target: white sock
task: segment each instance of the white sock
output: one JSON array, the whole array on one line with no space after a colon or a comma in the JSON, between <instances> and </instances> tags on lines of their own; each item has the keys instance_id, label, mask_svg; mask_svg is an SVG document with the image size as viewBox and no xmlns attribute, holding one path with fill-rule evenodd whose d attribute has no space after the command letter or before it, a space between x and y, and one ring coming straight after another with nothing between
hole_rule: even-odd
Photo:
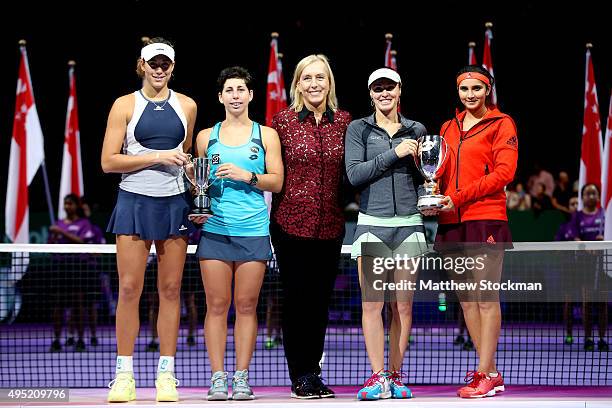
<instances>
[{"instance_id":1,"label":"white sock","mask_svg":"<svg viewBox=\"0 0 612 408\"><path fill-rule=\"evenodd\" d=\"M492 373L493 372L489 373L488 372L489 377L496 378L499 374L498 372Z\"/></svg>"},{"instance_id":2,"label":"white sock","mask_svg":"<svg viewBox=\"0 0 612 408\"><path fill-rule=\"evenodd\" d=\"M116 374L129 372L132 373L133 371L133 357L131 356L117 356L116 363L116 368L115 372Z\"/></svg>"},{"instance_id":3,"label":"white sock","mask_svg":"<svg viewBox=\"0 0 612 408\"><path fill-rule=\"evenodd\" d=\"M165 372L169 372L173 373L174 371L174 356L160 356L158 364L158 373Z\"/></svg>"}]
</instances>

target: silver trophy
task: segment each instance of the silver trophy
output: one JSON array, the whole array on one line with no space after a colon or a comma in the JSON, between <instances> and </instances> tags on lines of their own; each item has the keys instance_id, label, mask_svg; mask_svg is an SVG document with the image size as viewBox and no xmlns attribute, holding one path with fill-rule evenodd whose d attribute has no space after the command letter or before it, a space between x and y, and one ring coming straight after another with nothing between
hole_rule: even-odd
<instances>
[{"instance_id":1,"label":"silver trophy","mask_svg":"<svg viewBox=\"0 0 612 408\"><path fill-rule=\"evenodd\" d=\"M211 200L209 195L210 179L210 169L213 159L202 157L191 158L190 156L188 164L183 167L183 174L188 181L195 187L195 195L192 208L189 214L189 217L196 217L204 215L213 215L211 208ZM185 166L192 165L192 171L186 171Z\"/></svg>"},{"instance_id":2,"label":"silver trophy","mask_svg":"<svg viewBox=\"0 0 612 408\"><path fill-rule=\"evenodd\" d=\"M442 136L436 135L426 135L418 138L418 150L415 160L417 167L426 180L425 187L425 195L418 198L417 208L420 210L437 209L442 207L441 201L445 196L438 194L439 189L436 181L440 178L440 170L446 159L448 150L446 142Z\"/></svg>"}]
</instances>

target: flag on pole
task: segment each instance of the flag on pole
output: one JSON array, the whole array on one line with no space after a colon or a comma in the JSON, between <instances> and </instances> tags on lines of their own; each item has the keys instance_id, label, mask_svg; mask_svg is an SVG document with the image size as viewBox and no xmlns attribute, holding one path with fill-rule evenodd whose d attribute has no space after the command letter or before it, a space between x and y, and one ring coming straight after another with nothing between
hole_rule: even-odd
<instances>
[{"instance_id":1,"label":"flag on pole","mask_svg":"<svg viewBox=\"0 0 612 408\"><path fill-rule=\"evenodd\" d=\"M601 126L595 79L590 49L592 44L587 44L586 59L584 110L580 165L579 174L579 184L578 195L579 203L578 210L582 209L582 198L580 193L584 185L592 183L600 186L601 180L602 140Z\"/></svg>"},{"instance_id":2,"label":"flag on pole","mask_svg":"<svg viewBox=\"0 0 612 408\"><path fill-rule=\"evenodd\" d=\"M65 196L72 193L80 197L84 194L80 142L80 133L79 129L75 79L74 70L74 61L69 61L69 94L65 130L63 157L59 196L58 211L58 219L63 219L66 215L64 210L63 201Z\"/></svg>"},{"instance_id":3,"label":"flag on pole","mask_svg":"<svg viewBox=\"0 0 612 408\"><path fill-rule=\"evenodd\" d=\"M469 42L468 47L469 47L468 54L468 65L477 65L477 62L474 47L475 49L475 42Z\"/></svg>"},{"instance_id":4,"label":"flag on pole","mask_svg":"<svg viewBox=\"0 0 612 408\"><path fill-rule=\"evenodd\" d=\"M611 167L612 159L612 92L611 96L608 115L604 148L602 179L602 195L601 202L605 212L605 217L604 240L612 240L612 165Z\"/></svg>"},{"instance_id":5,"label":"flag on pole","mask_svg":"<svg viewBox=\"0 0 612 408\"><path fill-rule=\"evenodd\" d=\"M397 51L395 50L391 50L390 53L390 64L388 67L396 71L398 71L397 62L396 55L397 57ZM401 110L399 101L398 99L397 112L401 114Z\"/></svg>"},{"instance_id":6,"label":"flag on pole","mask_svg":"<svg viewBox=\"0 0 612 408\"><path fill-rule=\"evenodd\" d=\"M385 35L386 41L385 55L385 59L384 66L390 68L391 68L393 63L392 58L392 41L393 36L390 32Z\"/></svg>"},{"instance_id":7,"label":"flag on pole","mask_svg":"<svg viewBox=\"0 0 612 408\"><path fill-rule=\"evenodd\" d=\"M486 25L484 50L483 61L483 67L494 77L493 65L492 61L491 50L491 43L493 38L492 29L492 23L488 22ZM492 89L491 100L495 108L498 104L495 83Z\"/></svg>"},{"instance_id":8,"label":"flag on pole","mask_svg":"<svg viewBox=\"0 0 612 408\"><path fill-rule=\"evenodd\" d=\"M287 107L287 98L282 71L282 64L279 57L278 48L278 33L274 32L271 36L269 66L268 70L267 85L266 114L266 126L271 126L273 117L279 111Z\"/></svg>"},{"instance_id":9,"label":"flag on pole","mask_svg":"<svg viewBox=\"0 0 612 408\"><path fill-rule=\"evenodd\" d=\"M15 111L9 163L5 212L5 233L13 243L29 243L29 216L28 187L31 183L38 169L44 161L44 153L43 136L35 104L25 45L20 45L21 57L17 85Z\"/></svg>"},{"instance_id":10,"label":"flag on pole","mask_svg":"<svg viewBox=\"0 0 612 408\"><path fill-rule=\"evenodd\" d=\"M389 67L390 68L396 71L398 70L397 65L397 60L396 55L397 57L397 51L395 50L391 50L390 55L391 53L391 59Z\"/></svg>"}]
</instances>

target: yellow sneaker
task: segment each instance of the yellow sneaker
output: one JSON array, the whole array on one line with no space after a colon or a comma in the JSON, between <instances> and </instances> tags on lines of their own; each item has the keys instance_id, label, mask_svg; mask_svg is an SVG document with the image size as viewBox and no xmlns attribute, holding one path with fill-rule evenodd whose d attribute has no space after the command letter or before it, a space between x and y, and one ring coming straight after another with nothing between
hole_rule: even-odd
<instances>
[{"instance_id":1,"label":"yellow sneaker","mask_svg":"<svg viewBox=\"0 0 612 408\"><path fill-rule=\"evenodd\" d=\"M163 372L159 373L155 382L156 387L157 391L156 397L156 401L161 402L174 402L178 401L179 397L178 392L176 388L179 384L179 380L174 377L171 372Z\"/></svg>"},{"instance_id":2,"label":"yellow sneaker","mask_svg":"<svg viewBox=\"0 0 612 408\"><path fill-rule=\"evenodd\" d=\"M127 402L135 400L136 396L135 387L135 382L134 378L133 373L118 373L115 378L115 379L110 382L108 386L110 389L108 396L108 402Z\"/></svg>"}]
</instances>

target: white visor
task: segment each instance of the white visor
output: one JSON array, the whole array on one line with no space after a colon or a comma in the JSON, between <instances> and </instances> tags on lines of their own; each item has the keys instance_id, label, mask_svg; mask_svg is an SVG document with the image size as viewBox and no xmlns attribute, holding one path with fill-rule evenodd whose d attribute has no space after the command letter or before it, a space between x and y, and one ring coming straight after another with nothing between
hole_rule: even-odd
<instances>
[{"instance_id":1,"label":"white visor","mask_svg":"<svg viewBox=\"0 0 612 408\"><path fill-rule=\"evenodd\" d=\"M401 84L401 78L399 74L395 71L391 69L387 68L381 68L376 70L369 76L368 81L368 89L372 84L372 83L379 79L384 78L388 79L394 82Z\"/></svg>"},{"instance_id":2,"label":"white visor","mask_svg":"<svg viewBox=\"0 0 612 408\"><path fill-rule=\"evenodd\" d=\"M174 49L170 46L166 44L162 43L154 43L146 46L142 48L141 53L141 57L146 61L148 61L154 57L158 55L162 55L167 56L174 63L175 53Z\"/></svg>"}]
</instances>

